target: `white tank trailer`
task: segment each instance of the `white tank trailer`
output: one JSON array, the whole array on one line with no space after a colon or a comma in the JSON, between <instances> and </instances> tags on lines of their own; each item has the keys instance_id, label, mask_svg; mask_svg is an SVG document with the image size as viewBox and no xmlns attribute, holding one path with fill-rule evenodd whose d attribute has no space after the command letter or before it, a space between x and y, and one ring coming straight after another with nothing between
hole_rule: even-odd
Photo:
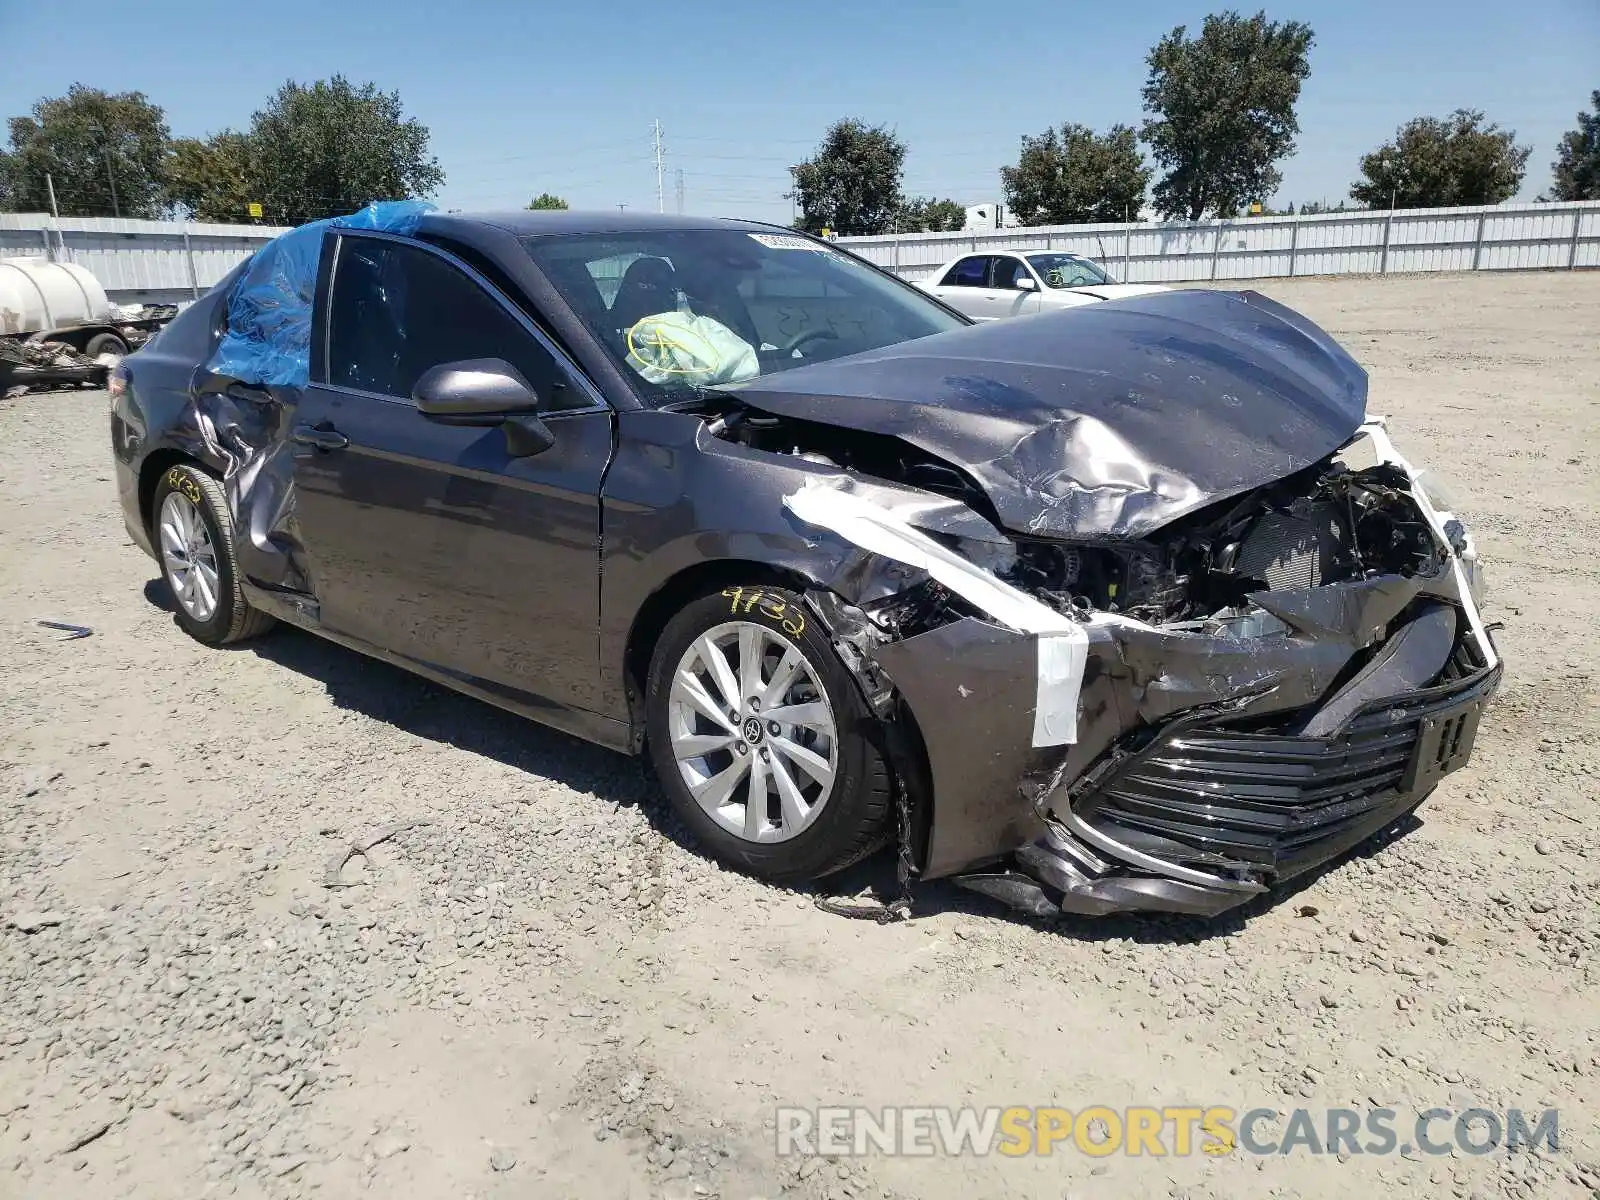
<instances>
[{"instance_id":1,"label":"white tank trailer","mask_svg":"<svg viewBox=\"0 0 1600 1200\"><path fill-rule=\"evenodd\" d=\"M177 311L175 306L120 306L111 302L101 284L88 270L76 264L54 262L38 257L0 258L0 395L10 386L44 383L101 383L116 360L147 342Z\"/></svg>"}]
</instances>

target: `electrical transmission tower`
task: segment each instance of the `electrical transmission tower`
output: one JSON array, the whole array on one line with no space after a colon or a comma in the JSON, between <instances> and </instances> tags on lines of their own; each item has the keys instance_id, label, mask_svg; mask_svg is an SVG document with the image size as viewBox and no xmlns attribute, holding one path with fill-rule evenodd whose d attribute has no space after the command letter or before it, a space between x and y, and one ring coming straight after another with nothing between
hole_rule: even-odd
<instances>
[{"instance_id":1,"label":"electrical transmission tower","mask_svg":"<svg viewBox=\"0 0 1600 1200\"><path fill-rule=\"evenodd\" d=\"M663 145L661 124L658 118L654 123L654 155L656 174L658 201L658 213L664 213L663 162Z\"/></svg>"},{"instance_id":2,"label":"electrical transmission tower","mask_svg":"<svg viewBox=\"0 0 1600 1200\"><path fill-rule=\"evenodd\" d=\"M675 171L676 209L678 215L683 215L685 210L685 190L684 171L680 168Z\"/></svg>"}]
</instances>

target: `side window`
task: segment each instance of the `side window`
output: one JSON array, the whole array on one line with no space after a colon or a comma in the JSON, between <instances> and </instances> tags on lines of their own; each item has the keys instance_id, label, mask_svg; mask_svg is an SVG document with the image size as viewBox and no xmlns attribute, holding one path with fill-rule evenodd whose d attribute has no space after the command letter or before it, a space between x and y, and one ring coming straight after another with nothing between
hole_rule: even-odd
<instances>
[{"instance_id":1,"label":"side window","mask_svg":"<svg viewBox=\"0 0 1600 1200\"><path fill-rule=\"evenodd\" d=\"M1027 267L1021 260L1007 256L995 258L994 277L994 287L1011 290L1017 290L1019 280L1030 277Z\"/></svg>"},{"instance_id":2,"label":"side window","mask_svg":"<svg viewBox=\"0 0 1600 1200\"><path fill-rule=\"evenodd\" d=\"M941 286L956 286L983 287L987 286L989 256L969 256L958 261L941 281Z\"/></svg>"},{"instance_id":3,"label":"side window","mask_svg":"<svg viewBox=\"0 0 1600 1200\"><path fill-rule=\"evenodd\" d=\"M569 385L567 369L493 297L454 265L419 247L385 240L344 237L334 275L328 317L328 383L409 401L415 382L427 369L443 363L478 358L500 358L512 364L534 388L545 411L588 406L588 398Z\"/></svg>"}]
</instances>

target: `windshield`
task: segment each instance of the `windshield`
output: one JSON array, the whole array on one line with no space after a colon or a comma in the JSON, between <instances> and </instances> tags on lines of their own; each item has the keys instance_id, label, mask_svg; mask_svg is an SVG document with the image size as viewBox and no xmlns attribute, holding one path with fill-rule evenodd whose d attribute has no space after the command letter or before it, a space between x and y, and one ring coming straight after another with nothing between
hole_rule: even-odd
<instances>
[{"instance_id":1,"label":"windshield","mask_svg":"<svg viewBox=\"0 0 1600 1200\"><path fill-rule=\"evenodd\" d=\"M1107 272L1094 262L1076 255L1064 253L1029 254L1028 259L1048 287L1062 289L1110 284L1116 283Z\"/></svg>"},{"instance_id":2,"label":"windshield","mask_svg":"<svg viewBox=\"0 0 1600 1200\"><path fill-rule=\"evenodd\" d=\"M641 391L663 403L702 387L737 384L759 376L962 327L968 323L913 288L819 242L799 235L722 228L524 237L525 248L598 340L644 384Z\"/></svg>"}]
</instances>

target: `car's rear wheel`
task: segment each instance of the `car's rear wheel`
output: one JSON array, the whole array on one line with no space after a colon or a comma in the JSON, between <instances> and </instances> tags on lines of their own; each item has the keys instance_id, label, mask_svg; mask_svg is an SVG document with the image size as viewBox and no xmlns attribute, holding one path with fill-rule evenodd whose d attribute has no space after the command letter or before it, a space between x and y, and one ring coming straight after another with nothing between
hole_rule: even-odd
<instances>
[{"instance_id":1,"label":"car's rear wheel","mask_svg":"<svg viewBox=\"0 0 1600 1200\"><path fill-rule=\"evenodd\" d=\"M221 485L214 477L192 464L176 464L164 471L153 496L153 533L164 575L175 601L177 622L188 634L209 645L222 645L257 635L272 627L273 618L250 607L240 590L232 524Z\"/></svg>"},{"instance_id":2,"label":"car's rear wheel","mask_svg":"<svg viewBox=\"0 0 1600 1200\"><path fill-rule=\"evenodd\" d=\"M732 866L778 882L804 882L837 871L881 845L893 797L889 773L878 748L863 734L871 720L856 686L799 596L787 589L754 585L721 589L689 603L669 621L655 647L647 687L647 733L652 763L678 815L702 845Z\"/></svg>"},{"instance_id":3,"label":"car's rear wheel","mask_svg":"<svg viewBox=\"0 0 1600 1200\"><path fill-rule=\"evenodd\" d=\"M109 354L124 358L129 352L128 346L120 336L110 333L101 333L89 338L84 350L86 356L93 359L103 354Z\"/></svg>"}]
</instances>

